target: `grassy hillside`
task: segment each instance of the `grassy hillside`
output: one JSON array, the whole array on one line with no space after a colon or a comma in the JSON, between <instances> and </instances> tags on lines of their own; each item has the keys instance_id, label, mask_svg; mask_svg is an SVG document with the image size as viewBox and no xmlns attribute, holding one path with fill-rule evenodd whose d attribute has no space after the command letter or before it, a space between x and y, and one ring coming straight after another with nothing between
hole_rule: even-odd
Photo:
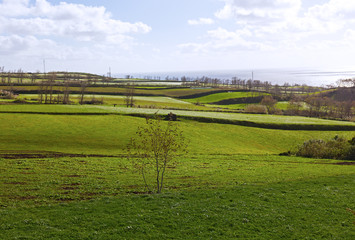
<instances>
[{"instance_id":1,"label":"grassy hillside","mask_svg":"<svg viewBox=\"0 0 355 240\"><path fill-rule=\"evenodd\" d=\"M217 93L213 93L209 95L195 98L185 99L186 101L196 103L198 102L202 104L213 103L219 102L223 100L241 98L247 98L259 96L264 95L263 93L249 92L244 92L246 91L242 92L231 92Z\"/></svg>"},{"instance_id":2,"label":"grassy hillside","mask_svg":"<svg viewBox=\"0 0 355 240\"><path fill-rule=\"evenodd\" d=\"M91 106L69 105L0 105L0 112L18 112L41 113L59 113L64 114L68 113L73 114L94 114L98 113L103 114L115 114L138 115L142 116L156 113L160 115L165 115L172 112L180 116L184 116L188 118L208 122L213 122L228 123L238 125L243 125L277 129L313 129L336 130L337 128L342 129L355 130L355 122L326 120L317 118L302 117L294 116L267 115L261 114L252 114L230 113L216 112L194 111L172 110L157 109L137 108L127 108L104 106Z\"/></svg>"},{"instance_id":3,"label":"grassy hillside","mask_svg":"<svg viewBox=\"0 0 355 240\"><path fill-rule=\"evenodd\" d=\"M136 96L156 96L177 97L181 97L199 94L209 94L215 92L222 91L219 89L209 89L211 88L204 89L200 89L184 88L180 87L176 88L151 88L148 87L144 88L138 88L134 91ZM127 92L124 86L119 87L107 85L108 86L102 87L103 86L98 87L92 86L86 88L85 92L90 95L95 94L103 94L108 95L106 94L117 95L123 95ZM16 93L25 94L34 94L38 92L40 86L1 86L1 89L6 90L12 90ZM75 93L80 93L81 90L79 86L77 87L70 87L69 89L70 93L77 94ZM58 92L62 92L63 88L62 86L53 86L53 91Z\"/></svg>"},{"instance_id":4,"label":"grassy hillside","mask_svg":"<svg viewBox=\"0 0 355 240\"><path fill-rule=\"evenodd\" d=\"M280 130L216 123L217 120L246 121L263 124L327 126L354 126L354 123L295 117L188 111L172 111L183 117L178 123L189 144L189 153L178 157L178 165L169 167L163 194L146 194L141 176L135 172L132 163L125 156L125 147L139 126L144 126L146 119L129 115L155 114L156 109L134 109L103 106L53 105L0 105L0 239L207 239L354 239L353 215L345 209L354 209L355 173L353 162L310 159L277 155L311 138L329 139L336 135L353 138L355 131L308 131ZM157 102L169 101L173 104L178 102L164 98L155 98ZM160 114L164 115L172 110L159 110ZM192 120L195 116L199 121Z\"/></svg>"},{"instance_id":5,"label":"grassy hillside","mask_svg":"<svg viewBox=\"0 0 355 240\"><path fill-rule=\"evenodd\" d=\"M136 96L138 97L134 97L134 104L136 107L155 108L162 108L187 109L194 110L211 110L212 108L201 106L196 105L188 102L173 98L169 97L140 96ZM84 101L92 101L93 99L98 101L102 101L102 105L111 106L116 105L120 107L126 106L125 96L115 95L100 95L95 94L95 95L84 95ZM25 100L25 101L34 103L38 103L38 94L21 94L17 99ZM81 95L75 94L71 94L70 101L74 104L79 104ZM32 109L29 106L28 109Z\"/></svg>"},{"instance_id":6,"label":"grassy hillside","mask_svg":"<svg viewBox=\"0 0 355 240\"><path fill-rule=\"evenodd\" d=\"M135 117L116 115L92 115L82 116L74 115L0 114L0 124L2 127L2 133L0 136L0 150L54 151L71 153L100 154L120 154L136 131L137 127L145 124L145 119ZM288 150L289 148L310 138L330 138L338 134L350 138L354 131L341 132L341 131L330 132L318 131L291 131L263 129L225 124L209 123L203 123L194 121L184 120L179 123L190 143L191 153L218 154L222 152L226 154L231 154L250 153L254 154L277 153Z\"/></svg>"}]
</instances>

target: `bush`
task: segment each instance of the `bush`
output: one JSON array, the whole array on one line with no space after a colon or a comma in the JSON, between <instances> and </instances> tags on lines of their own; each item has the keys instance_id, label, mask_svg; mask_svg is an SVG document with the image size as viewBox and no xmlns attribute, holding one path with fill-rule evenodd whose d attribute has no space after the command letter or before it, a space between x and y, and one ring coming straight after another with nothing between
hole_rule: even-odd
<instances>
[{"instance_id":1,"label":"bush","mask_svg":"<svg viewBox=\"0 0 355 240\"><path fill-rule=\"evenodd\" d=\"M355 160L355 145L352 145L349 149L347 153L347 154L344 159L351 160Z\"/></svg>"},{"instance_id":2,"label":"bush","mask_svg":"<svg viewBox=\"0 0 355 240\"><path fill-rule=\"evenodd\" d=\"M328 141L311 139L305 142L297 148L295 155L298 156L313 158L328 159L335 159L354 160L355 152L355 145L351 145L351 142L355 140L347 141L345 138L336 136L332 139Z\"/></svg>"},{"instance_id":3,"label":"bush","mask_svg":"<svg viewBox=\"0 0 355 240\"><path fill-rule=\"evenodd\" d=\"M245 110L243 110L247 113L258 113L265 114L267 113L267 109L266 106L262 105L258 105L254 104L252 105L250 105L246 106Z\"/></svg>"}]
</instances>

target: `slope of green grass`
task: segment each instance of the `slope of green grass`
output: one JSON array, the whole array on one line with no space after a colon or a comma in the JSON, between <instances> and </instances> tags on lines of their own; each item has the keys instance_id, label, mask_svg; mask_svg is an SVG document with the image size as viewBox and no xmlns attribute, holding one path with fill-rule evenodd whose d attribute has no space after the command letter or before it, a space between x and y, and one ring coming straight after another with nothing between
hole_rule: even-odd
<instances>
[{"instance_id":1,"label":"slope of green grass","mask_svg":"<svg viewBox=\"0 0 355 240\"><path fill-rule=\"evenodd\" d=\"M134 104L136 107L149 108L169 108L178 109L199 110L210 110L213 108L210 108L193 104L180 100L169 97L162 97L142 96L134 97ZM125 100L126 96L110 95L84 95L84 101L90 101L94 99L96 100L103 101L102 105L111 106L116 105L120 107L125 107L126 105ZM27 102L31 102L38 103L38 95L34 94L22 94L16 99L26 100ZM70 97L70 101L75 104L79 104L81 96L77 94L72 94ZM6 100L6 102L15 101L13 100ZM4 100L0 100L0 102L4 102Z\"/></svg>"},{"instance_id":2,"label":"slope of green grass","mask_svg":"<svg viewBox=\"0 0 355 240\"><path fill-rule=\"evenodd\" d=\"M211 93L222 90L218 89L197 89L177 87L178 88L162 89L158 89L152 88L154 89L145 88L147 89L138 88L134 91L136 95L156 96L179 97L187 96L204 93ZM124 95L127 90L123 87L109 86L104 87L91 86L86 88L86 94L90 95L95 94L112 94ZM35 92L39 90L39 86L1 86L0 89L7 90L13 90L16 92L26 93ZM69 90L72 93L77 93L81 92L80 87L70 87ZM61 86L54 86L52 90L61 92L63 90Z\"/></svg>"},{"instance_id":3,"label":"slope of green grass","mask_svg":"<svg viewBox=\"0 0 355 240\"><path fill-rule=\"evenodd\" d=\"M202 104L213 103L228 99L242 98L255 97L259 96L264 95L264 94L252 92L227 92L223 93L213 93L209 95L201 97L186 99L185 100L189 102L197 103L198 102Z\"/></svg>"},{"instance_id":4,"label":"slope of green grass","mask_svg":"<svg viewBox=\"0 0 355 240\"><path fill-rule=\"evenodd\" d=\"M85 116L71 115L22 114L0 114L0 125L3 127L0 135L0 150L9 150L52 151L72 153L99 154L120 154L136 131L137 127L145 124L145 119L141 118L119 115L89 115ZM336 135L343 135L348 138L352 137L353 131L344 132L338 131L333 132L311 131L289 131L254 128L234 125L224 124L204 123L184 120L178 124L185 133L191 147L191 152L198 153L214 154L225 153L229 154L236 153L255 153L259 154L270 153L278 153L289 150L293 146L311 138L330 138Z\"/></svg>"},{"instance_id":5,"label":"slope of green grass","mask_svg":"<svg viewBox=\"0 0 355 240\"><path fill-rule=\"evenodd\" d=\"M355 126L355 122L327 120L323 119L294 116L268 115L262 114L253 114L231 113L215 112L195 111L173 110L138 108L126 108L106 106L90 105L82 105L84 106L76 105L0 105L0 112L19 112L42 113L69 113L73 114L78 113L93 113L91 114L99 113L103 114L104 113L111 114L109 113L126 114L136 114L141 115L158 113L156 114L165 115L172 112L179 116L196 117L208 119L216 119L242 121L256 123L287 125L313 125L345 126Z\"/></svg>"},{"instance_id":6,"label":"slope of green grass","mask_svg":"<svg viewBox=\"0 0 355 240\"><path fill-rule=\"evenodd\" d=\"M19 158L11 159L0 158L0 239L190 239L336 239L354 239L353 217L346 209L354 209L355 177L354 165L347 165L334 160L319 160L271 155L286 151L308 139L315 138L328 139L338 135L351 139L355 131L292 131L265 129L226 124L206 123L183 119L178 123L189 144L189 154L178 157L178 164L168 169L164 193L159 195L142 194L145 190L141 176L133 170L132 164L123 156L110 157L101 155L125 155L125 148L130 138L135 134L137 127L145 125L146 119L123 115L71 115L0 113L0 156L8 153ZM45 113L117 113L121 114L142 113L154 113L156 109L133 109L106 107L31 105L0 106L0 111L38 112ZM182 111L178 114L200 114L199 116L227 118L250 118L254 120L278 122L299 121L303 124L316 124L325 120L313 119L284 118L280 116L224 114ZM94 154L97 156L49 158L44 151L51 151L82 154ZM28 152L42 155L33 159L24 158ZM327 124L339 124L330 120ZM163 114L171 111L158 111Z\"/></svg>"}]
</instances>

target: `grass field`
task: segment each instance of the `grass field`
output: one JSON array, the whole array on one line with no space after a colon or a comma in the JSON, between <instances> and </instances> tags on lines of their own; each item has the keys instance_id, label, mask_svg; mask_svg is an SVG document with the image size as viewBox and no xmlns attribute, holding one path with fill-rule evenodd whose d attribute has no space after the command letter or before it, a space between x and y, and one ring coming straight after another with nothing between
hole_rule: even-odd
<instances>
[{"instance_id":1,"label":"grass field","mask_svg":"<svg viewBox=\"0 0 355 240\"><path fill-rule=\"evenodd\" d=\"M169 97L140 96L136 96L138 97L134 97L134 105L138 107L151 108L171 108L178 109L199 110L210 110L213 108L203 107L205 106L200 106L180 100ZM102 105L109 106L117 105L121 107L126 105L125 100L125 96L113 95L100 95L95 94L95 95L84 95L84 101L90 101L94 99L101 101L103 101ZM37 103L38 101L38 95L34 94L21 94L17 99L22 99L28 101L32 100L32 102ZM75 104L79 104L80 100L80 95L76 94L72 94L69 100ZM1 100L2 103L5 100Z\"/></svg>"},{"instance_id":2,"label":"grass field","mask_svg":"<svg viewBox=\"0 0 355 240\"><path fill-rule=\"evenodd\" d=\"M295 157L278 156L279 153L287 151L311 138L330 139L336 135L353 138L355 131L308 131L278 130L182 119L178 123L189 144L188 154L179 156L177 165L168 169L165 187L163 194L144 194L144 185L140 175L133 171L132 163L125 157L127 143L139 126L145 125L146 119L125 115L135 113L155 113L155 109L132 109L102 106L0 105L0 239L220 239L355 239L355 219L346 208L355 209L355 166L350 162L310 159ZM355 123L331 121L311 118L184 111L177 111L178 115L198 116L206 118L249 120L263 123L329 125L335 126L350 125ZM171 112L160 110L161 115ZM169 100L156 98L157 101Z\"/></svg>"},{"instance_id":3,"label":"grass field","mask_svg":"<svg viewBox=\"0 0 355 240\"><path fill-rule=\"evenodd\" d=\"M329 120L314 118L290 116L255 114L228 113L218 112L194 111L154 109L142 108L128 108L105 106L99 106L95 105L91 106L69 105L66 106L62 105L0 105L0 112L19 112L42 113L84 113L119 114L152 114L156 113L161 115L165 115L172 112L180 116L192 117L210 119L216 119L236 121L236 125L238 122L243 122L259 123L281 125L296 125L300 126L304 125L345 126L355 126L355 122Z\"/></svg>"},{"instance_id":4,"label":"grass field","mask_svg":"<svg viewBox=\"0 0 355 240\"><path fill-rule=\"evenodd\" d=\"M217 89L204 88L200 89L184 88L181 87L177 88L169 88L171 89L163 88L161 89L151 88L152 89L146 88L145 89L139 88L134 91L136 95L153 96L179 97L194 95L199 94L207 94L215 92L221 90ZM127 90L123 87L112 87L108 85L105 87L99 87L91 86L86 88L86 95L99 94L109 94L124 95ZM12 90L16 92L21 92L24 94L31 92L38 91L39 87L37 86L1 86L1 89L6 90ZM81 91L79 87L70 87L70 93L78 93ZM62 91L62 87L58 86L54 86L52 91Z\"/></svg>"},{"instance_id":5,"label":"grass field","mask_svg":"<svg viewBox=\"0 0 355 240\"><path fill-rule=\"evenodd\" d=\"M138 177L130 171L130 164L124 159L108 158L12 159L2 159L1 166L0 239L70 239L86 239L90 238L109 239L144 239L159 238L196 239L217 238L296 239L354 239L354 228L352 215L345 209L354 207L354 166L337 165L334 161L311 160L296 158L258 155L212 156L201 155L194 157L187 157L180 159L180 163L169 175L164 193L159 195L136 194L144 189Z\"/></svg>"},{"instance_id":6,"label":"grass field","mask_svg":"<svg viewBox=\"0 0 355 240\"><path fill-rule=\"evenodd\" d=\"M9 113L0 115L0 124L2 127L2 133L0 136L0 150L28 150L53 151L70 153L101 154L120 154L128 142L129 138L134 134L138 126L145 124L145 119L134 117L118 115L59 115L37 114L13 114ZM336 135L343 135L349 139L354 131L336 131L332 132L318 131L292 131L265 129L254 128L235 125L211 123L204 123L187 120L183 120L180 125L190 143L191 152L198 153L218 154L222 152L226 154L254 153L261 154L265 153L274 154L289 150L293 146L299 144L310 138L330 138Z\"/></svg>"},{"instance_id":7,"label":"grass field","mask_svg":"<svg viewBox=\"0 0 355 240\"><path fill-rule=\"evenodd\" d=\"M224 93L213 93L209 95L201 97L186 99L185 100L189 102L196 103L198 102L202 104L215 103L224 100L228 99L243 98L255 97L264 95L266 95L262 93L250 92L226 92Z\"/></svg>"}]
</instances>

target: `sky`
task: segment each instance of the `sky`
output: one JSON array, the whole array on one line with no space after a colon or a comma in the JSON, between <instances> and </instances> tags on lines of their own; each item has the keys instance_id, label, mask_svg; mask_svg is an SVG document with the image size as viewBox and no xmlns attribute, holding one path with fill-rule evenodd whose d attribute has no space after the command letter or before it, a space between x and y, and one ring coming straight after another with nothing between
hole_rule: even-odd
<instances>
[{"instance_id":1,"label":"sky","mask_svg":"<svg viewBox=\"0 0 355 240\"><path fill-rule=\"evenodd\" d=\"M282 68L355 69L355 0L349 0L59 0L0 0L0 67L4 66L5 70L44 71L44 59L46 71L76 71L105 74L110 70L114 73L128 73L182 71L201 71L243 69L278 69Z\"/></svg>"}]
</instances>

